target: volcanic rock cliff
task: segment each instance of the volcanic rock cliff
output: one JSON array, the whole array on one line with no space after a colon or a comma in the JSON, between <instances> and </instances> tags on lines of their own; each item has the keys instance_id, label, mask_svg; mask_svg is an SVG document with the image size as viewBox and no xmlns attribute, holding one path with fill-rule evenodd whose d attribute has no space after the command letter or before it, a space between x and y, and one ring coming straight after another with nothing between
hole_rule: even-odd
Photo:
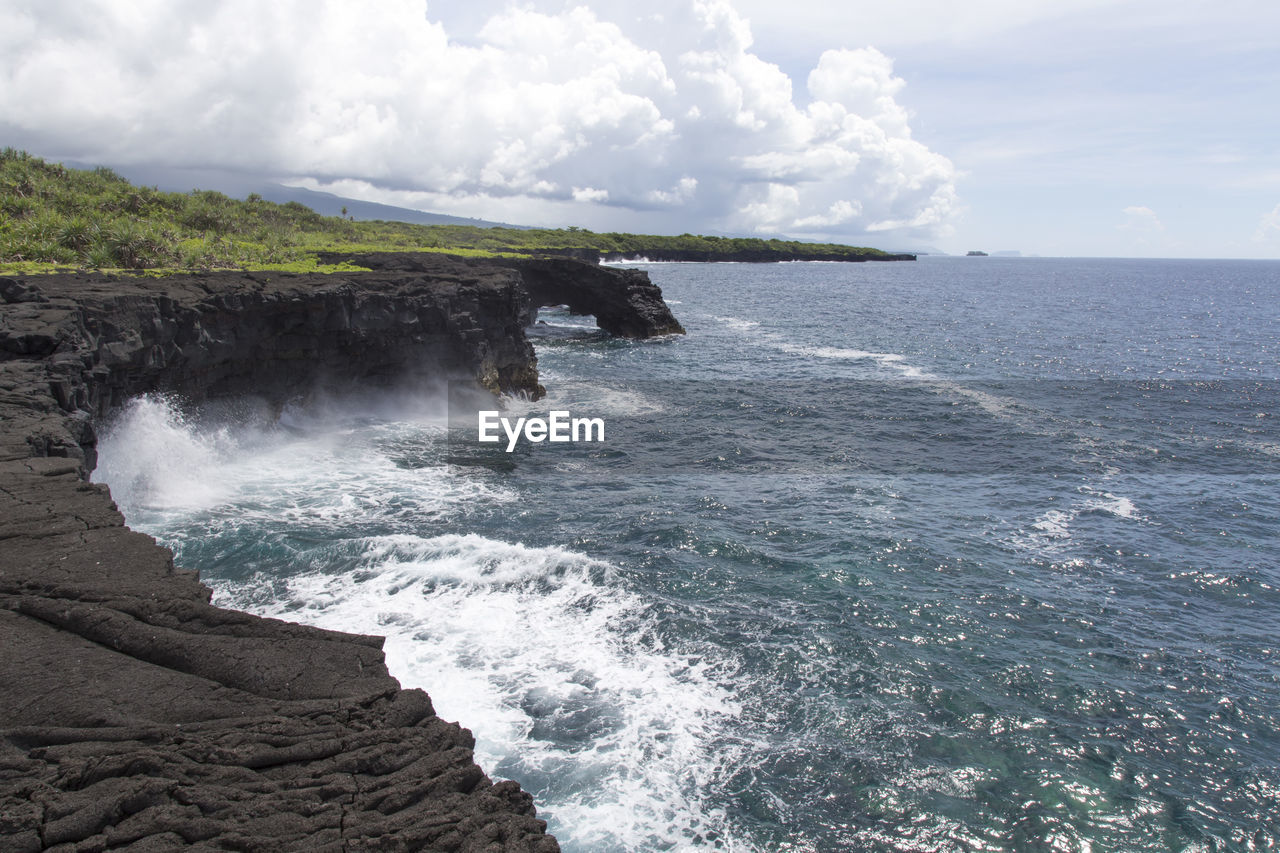
<instances>
[{"instance_id":1,"label":"volcanic rock cliff","mask_svg":"<svg viewBox=\"0 0 1280 853\"><path fill-rule=\"evenodd\" d=\"M662 292L643 271L600 267L596 261L567 257L542 257L525 259L504 258L474 262L486 266L499 265L519 272L527 298L526 326L531 324L537 308L565 304L573 313L594 315L600 328L614 335L631 338L647 338L685 332L662 298ZM438 254L405 252L323 253L321 257L328 262L346 261L380 271L429 271L437 262Z\"/></svg>"},{"instance_id":2,"label":"volcanic rock cliff","mask_svg":"<svg viewBox=\"0 0 1280 853\"><path fill-rule=\"evenodd\" d=\"M133 394L169 390L193 401L248 393L277 404L303 391L471 378L494 390L538 392L536 360L524 333L534 298L519 268L436 257L415 270L325 275L210 273L151 279L82 275L0 278L0 849L7 851L162 850L192 844L210 850L367 850L556 851L528 796L515 782L492 783L474 762L470 732L438 718L421 690L402 690L385 668L380 638L336 633L216 608L195 574L174 566L171 552L126 527L105 486L85 481L95 461L95 422Z\"/></svg>"}]
</instances>

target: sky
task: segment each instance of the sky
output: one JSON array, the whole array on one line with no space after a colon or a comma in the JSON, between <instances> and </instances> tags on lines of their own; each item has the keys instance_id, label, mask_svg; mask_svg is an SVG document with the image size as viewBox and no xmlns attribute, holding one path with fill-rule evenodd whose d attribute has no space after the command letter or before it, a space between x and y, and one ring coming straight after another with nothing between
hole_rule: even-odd
<instances>
[{"instance_id":1,"label":"sky","mask_svg":"<svg viewBox=\"0 0 1280 853\"><path fill-rule=\"evenodd\" d=\"M664 233L696 232L832 240L893 249L984 250L1060 256L1280 258L1280 4L1270 0L880 0L653 0L644 4L614 0L377 0L0 0L0 142L50 159L110 165L128 174L200 172L202 189L226 174L229 186L259 179L424 210L523 224Z\"/></svg>"}]
</instances>

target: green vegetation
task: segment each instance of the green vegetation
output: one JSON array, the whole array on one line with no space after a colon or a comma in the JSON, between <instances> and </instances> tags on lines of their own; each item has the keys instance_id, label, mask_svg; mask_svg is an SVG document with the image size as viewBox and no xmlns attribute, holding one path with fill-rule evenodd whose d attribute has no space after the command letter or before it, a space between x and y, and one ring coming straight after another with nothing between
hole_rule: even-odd
<instances>
[{"instance_id":1,"label":"green vegetation","mask_svg":"<svg viewBox=\"0 0 1280 853\"><path fill-rule=\"evenodd\" d=\"M135 186L107 167L77 171L12 148L0 149L0 271L33 272L57 269L145 269L160 273L176 270L234 268L323 271L360 268L318 263L318 252L433 251L472 256L494 256L585 249L636 256L669 252L698 252L714 257L746 252L782 252L796 257L880 255L877 250L835 245L761 239L597 233L577 228L552 230L443 225L430 226L381 221L356 222L340 217L325 217L296 202L274 204L253 193L242 202L215 191L169 192Z\"/></svg>"},{"instance_id":2,"label":"green vegetation","mask_svg":"<svg viewBox=\"0 0 1280 853\"><path fill-rule=\"evenodd\" d=\"M136 269L253 268L316 269L315 248L360 241L354 223L322 217L299 203L276 205L252 195L242 202L216 192L170 193L133 185L108 168L77 171L10 148L0 149L0 268L27 272L57 268Z\"/></svg>"},{"instance_id":3,"label":"green vegetation","mask_svg":"<svg viewBox=\"0 0 1280 853\"><path fill-rule=\"evenodd\" d=\"M836 255L852 257L886 255L880 250L840 245L772 239L707 236L687 234L676 236L650 235L612 232L598 233L574 227L553 230L547 229L484 228L458 225L418 226L405 225L405 229L415 229L429 234L430 244L445 247L462 247L493 252L529 252L580 249L593 249L606 254L616 253L631 257L668 253L699 253L714 257L746 253L782 253L800 258ZM386 227L398 223L378 223Z\"/></svg>"}]
</instances>

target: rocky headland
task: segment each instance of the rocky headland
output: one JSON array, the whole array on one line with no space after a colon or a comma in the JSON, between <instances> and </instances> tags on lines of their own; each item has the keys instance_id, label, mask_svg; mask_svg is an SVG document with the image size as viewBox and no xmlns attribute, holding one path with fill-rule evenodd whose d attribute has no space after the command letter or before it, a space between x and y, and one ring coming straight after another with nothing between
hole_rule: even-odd
<instances>
[{"instance_id":1,"label":"rocky headland","mask_svg":"<svg viewBox=\"0 0 1280 853\"><path fill-rule=\"evenodd\" d=\"M602 268L596 258L542 256L525 259L498 258L472 263L485 266L500 266L517 272L526 297L523 323L530 326L539 307L566 305L573 313L594 315L600 328L616 336L640 339L685 332L662 298L661 290L649 280L647 273L638 270ZM357 253L325 252L318 256L326 263L346 262L380 271L429 272L438 262L439 254L400 252Z\"/></svg>"},{"instance_id":2,"label":"rocky headland","mask_svg":"<svg viewBox=\"0 0 1280 853\"><path fill-rule=\"evenodd\" d=\"M535 355L523 332L539 304L564 304L598 317L603 328L635 337L682 331L647 276L560 259L499 264L424 254L365 263L376 271L324 275L222 272L151 278L86 274L0 278L0 849L7 851L206 850L339 851L375 850L556 851L528 795L514 782L492 782L474 762L471 733L437 717L425 692L401 689L385 668L380 638L331 632L213 607L208 589L150 537L127 529L105 486L87 482L95 460L96 424L133 395L166 390L194 402L249 394L276 406L309 389L329 393L467 378L495 391L540 393Z\"/></svg>"}]
</instances>

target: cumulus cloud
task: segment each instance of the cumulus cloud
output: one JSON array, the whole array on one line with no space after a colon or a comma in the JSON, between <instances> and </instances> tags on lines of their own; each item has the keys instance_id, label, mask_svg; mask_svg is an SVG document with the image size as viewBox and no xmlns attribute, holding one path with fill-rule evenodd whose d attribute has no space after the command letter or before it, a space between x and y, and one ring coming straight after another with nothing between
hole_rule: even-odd
<instances>
[{"instance_id":1,"label":"cumulus cloud","mask_svg":"<svg viewBox=\"0 0 1280 853\"><path fill-rule=\"evenodd\" d=\"M1137 205L1127 207L1122 210L1123 220L1115 227L1123 239L1117 246L1123 251L1140 255L1159 254L1165 256L1174 256L1168 253L1181 252L1182 242L1167 231L1165 224L1151 207Z\"/></svg>"},{"instance_id":2,"label":"cumulus cloud","mask_svg":"<svg viewBox=\"0 0 1280 853\"><path fill-rule=\"evenodd\" d=\"M572 192L572 196L575 201L598 202L602 202L607 201L609 194L607 190L588 187L582 188L574 188Z\"/></svg>"},{"instance_id":3,"label":"cumulus cloud","mask_svg":"<svg viewBox=\"0 0 1280 853\"><path fill-rule=\"evenodd\" d=\"M206 167L269 175L360 197L511 221L609 223L824 236L895 230L905 236L933 236L946 227L956 203L952 163L914 139L890 58L873 49L826 51L798 93L788 75L753 52L750 27L727 0L657 0L641 18L624 5L598 0L595 7L510 7L495 13L466 41L453 37L420 0L383 0L375 6L353 0L230 0L209 4L143 0L15 0L0 8L0 138L48 156L108 163Z\"/></svg>"},{"instance_id":4,"label":"cumulus cloud","mask_svg":"<svg viewBox=\"0 0 1280 853\"><path fill-rule=\"evenodd\" d=\"M1131 206L1123 209L1124 221L1116 227L1121 231L1126 231L1145 236L1153 236L1161 234L1165 231L1164 226L1157 215L1151 208L1144 206Z\"/></svg>"},{"instance_id":5,"label":"cumulus cloud","mask_svg":"<svg viewBox=\"0 0 1280 853\"><path fill-rule=\"evenodd\" d=\"M1280 203L1275 208L1261 217L1253 238L1254 242L1280 245Z\"/></svg>"}]
</instances>

